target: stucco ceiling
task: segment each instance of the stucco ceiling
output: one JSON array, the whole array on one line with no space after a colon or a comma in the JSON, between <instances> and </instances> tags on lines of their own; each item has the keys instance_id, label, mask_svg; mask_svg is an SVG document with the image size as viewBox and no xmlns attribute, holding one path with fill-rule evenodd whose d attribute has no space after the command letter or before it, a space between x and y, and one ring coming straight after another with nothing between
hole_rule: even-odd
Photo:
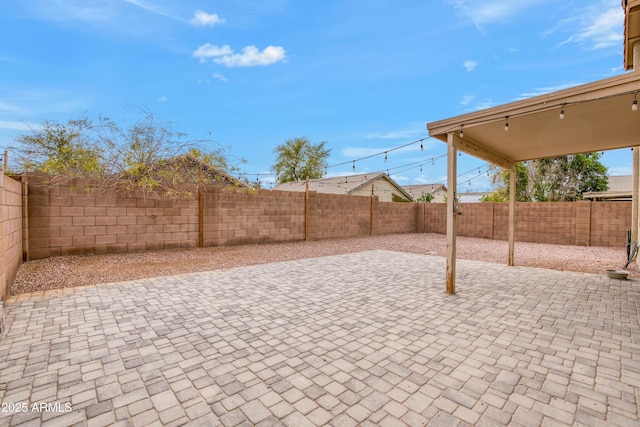
<instances>
[{"instance_id":1,"label":"stucco ceiling","mask_svg":"<svg viewBox=\"0 0 640 427\"><path fill-rule=\"evenodd\" d=\"M632 102L636 93L640 91L640 72L632 72L623 75L520 101L427 124L429 135L446 142L447 134L451 133L455 148L504 167L509 167L515 162L564 155L629 147L640 145L640 109L632 111ZM560 119L560 110L564 110L564 119ZM504 129L508 119L508 130ZM464 135L460 139L460 129Z\"/></svg>"}]
</instances>

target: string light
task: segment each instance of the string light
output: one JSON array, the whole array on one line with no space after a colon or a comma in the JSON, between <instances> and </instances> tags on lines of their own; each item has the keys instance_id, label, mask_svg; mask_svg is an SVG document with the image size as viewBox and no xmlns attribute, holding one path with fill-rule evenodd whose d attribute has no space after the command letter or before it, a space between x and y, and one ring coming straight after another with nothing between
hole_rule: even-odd
<instances>
[{"instance_id":1,"label":"string light","mask_svg":"<svg viewBox=\"0 0 640 427\"><path fill-rule=\"evenodd\" d=\"M508 123L509 116L506 116L505 119L505 123L504 130L508 132L509 130L509 121Z\"/></svg>"},{"instance_id":2,"label":"string light","mask_svg":"<svg viewBox=\"0 0 640 427\"><path fill-rule=\"evenodd\" d=\"M388 160L388 155L386 151L385 152L384 162L386 163Z\"/></svg>"},{"instance_id":3,"label":"string light","mask_svg":"<svg viewBox=\"0 0 640 427\"><path fill-rule=\"evenodd\" d=\"M565 104L563 102L562 107L559 115L559 119L563 120L565 118L565 114L564 109Z\"/></svg>"},{"instance_id":4,"label":"string light","mask_svg":"<svg viewBox=\"0 0 640 427\"><path fill-rule=\"evenodd\" d=\"M421 139L420 146L420 150L423 151L424 151L424 146L422 141Z\"/></svg>"},{"instance_id":5,"label":"string light","mask_svg":"<svg viewBox=\"0 0 640 427\"><path fill-rule=\"evenodd\" d=\"M354 173L356 168L355 167L355 161L353 161L352 168L352 170Z\"/></svg>"},{"instance_id":6,"label":"string light","mask_svg":"<svg viewBox=\"0 0 640 427\"><path fill-rule=\"evenodd\" d=\"M633 111L638 111L638 105L637 94L640 93L640 89L633 91L628 91L611 95L602 96L589 99L578 100L578 101L550 104L545 103L537 108L534 108L525 112L517 112L509 116L505 116L505 131L508 131L508 118L525 116L531 114L554 109L558 107L565 107L571 105L582 104L602 100L615 98L623 96L634 95L634 99L631 107ZM467 125L480 125L497 121L500 119L492 116L492 118L482 119L464 123ZM460 124L454 124L456 125L442 132L445 133L453 132L459 129Z\"/></svg>"},{"instance_id":7,"label":"string light","mask_svg":"<svg viewBox=\"0 0 640 427\"><path fill-rule=\"evenodd\" d=\"M464 125L463 123L460 127L459 137L462 138L464 137L463 127Z\"/></svg>"}]
</instances>

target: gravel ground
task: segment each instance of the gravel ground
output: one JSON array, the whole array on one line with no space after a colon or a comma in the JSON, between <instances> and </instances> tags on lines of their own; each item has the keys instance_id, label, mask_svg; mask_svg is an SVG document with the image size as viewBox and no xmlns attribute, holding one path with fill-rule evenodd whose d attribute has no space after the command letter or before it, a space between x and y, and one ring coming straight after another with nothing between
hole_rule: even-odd
<instances>
[{"instance_id":1,"label":"gravel ground","mask_svg":"<svg viewBox=\"0 0 640 427\"><path fill-rule=\"evenodd\" d=\"M266 263L324 256L379 249L442 256L446 256L446 236L437 234L396 234L392 235L318 241L180 250L171 250L136 253L57 257L27 262L20 269L11 290L12 295L30 292L170 275L192 272L224 269ZM515 265L603 274L605 269L622 269L626 260L626 249L619 248L570 246L516 242L515 249ZM457 258L489 262L506 263L508 251L508 242L464 237L457 237ZM640 278L640 273L633 263L629 268L631 278Z\"/></svg>"}]
</instances>

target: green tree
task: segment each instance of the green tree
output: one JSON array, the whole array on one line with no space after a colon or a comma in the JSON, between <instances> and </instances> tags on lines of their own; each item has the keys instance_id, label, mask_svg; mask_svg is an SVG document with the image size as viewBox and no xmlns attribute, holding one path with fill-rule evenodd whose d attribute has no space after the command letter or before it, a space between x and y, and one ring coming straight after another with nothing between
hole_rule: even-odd
<instances>
[{"instance_id":1,"label":"green tree","mask_svg":"<svg viewBox=\"0 0 640 427\"><path fill-rule=\"evenodd\" d=\"M418 202L420 202L431 203L435 197L433 194L425 192L422 192L421 196L415 200Z\"/></svg>"},{"instance_id":2,"label":"green tree","mask_svg":"<svg viewBox=\"0 0 640 427\"><path fill-rule=\"evenodd\" d=\"M19 136L16 140L19 144L19 148L15 150L17 154L18 168L25 172L41 172L52 175L62 175L75 178L79 176L92 177L100 176L101 172L100 159L103 153L100 147L87 137L87 133L91 126L91 121L86 118L68 121L64 124L53 121L44 121L40 127L33 129L31 134Z\"/></svg>"},{"instance_id":3,"label":"green tree","mask_svg":"<svg viewBox=\"0 0 640 427\"><path fill-rule=\"evenodd\" d=\"M510 195L510 171L491 164L489 168L491 175L491 179L495 189L492 193L481 198L481 202L504 202L509 201ZM527 168L522 162L515 163L516 179L516 201L521 202L532 201L528 191L529 183L529 176Z\"/></svg>"},{"instance_id":4,"label":"green tree","mask_svg":"<svg viewBox=\"0 0 640 427\"><path fill-rule=\"evenodd\" d=\"M517 201L573 201L582 199L582 193L592 191L606 191L608 187L607 168L599 161L600 153L590 153L556 157L516 164ZM483 201L509 201L509 171L494 166L492 179L495 189L490 195L483 197Z\"/></svg>"},{"instance_id":5,"label":"green tree","mask_svg":"<svg viewBox=\"0 0 640 427\"><path fill-rule=\"evenodd\" d=\"M174 130L172 123L159 121L152 112L140 109L140 119L125 129L104 115L94 120L87 118L69 121L65 124L45 121L41 127L16 139L18 146L13 148L18 154L20 172L43 172L53 176L56 183L65 178L82 177L94 178L101 177L105 178L100 185L111 188L123 185L127 188L148 191L164 191L176 195L188 195L190 190L184 184L198 184L201 164L205 164L226 173L237 171L237 167L230 164L224 148L211 140L187 140L185 134Z\"/></svg>"},{"instance_id":6,"label":"green tree","mask_svg":"<svg viewBox=\"0 0 640 427\"><path fill-rule=\"evenodd\" d=\"M330 153L330 149L325 148L326 142L321 142L317 144L312 144L306 136L285 141L285 143L277 146L275 150L276 156L276 162L272 167L275 172L279 177L281 183L287 182L321 178L323 170L327 164L327 159Z\"/></svg>"}]
</instances>

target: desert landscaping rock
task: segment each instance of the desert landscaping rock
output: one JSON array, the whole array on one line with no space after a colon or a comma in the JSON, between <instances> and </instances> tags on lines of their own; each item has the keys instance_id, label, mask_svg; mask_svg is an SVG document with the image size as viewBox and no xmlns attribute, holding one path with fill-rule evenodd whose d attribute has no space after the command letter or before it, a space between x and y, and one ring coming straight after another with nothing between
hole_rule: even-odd
<instances>
[{"instance_id":1,"label":"desert landscaping rock","mask_svg":"<svg viewBox=\"0 0 640 427\"><path fill-rule=\"evenodd\" d=\"M301 259L379 249L421 254L446 256L446 236L437 234L394 234L379 236L317 241L181 250L170 250L135 253L58 257L31 261L22 266L11 289L12 295L30 292L171 275L193 272L225 269L274 262ZM621 269L626 262L626 248L572 246L516 242L515 249L515 265L600 274L604 274L606 269ZM508 246L506 241L457 237L458 258L504 264L507 260ZM629 269L631 278L640 278L637 266L633 264Z\"/></svg>"}]
</instances>

